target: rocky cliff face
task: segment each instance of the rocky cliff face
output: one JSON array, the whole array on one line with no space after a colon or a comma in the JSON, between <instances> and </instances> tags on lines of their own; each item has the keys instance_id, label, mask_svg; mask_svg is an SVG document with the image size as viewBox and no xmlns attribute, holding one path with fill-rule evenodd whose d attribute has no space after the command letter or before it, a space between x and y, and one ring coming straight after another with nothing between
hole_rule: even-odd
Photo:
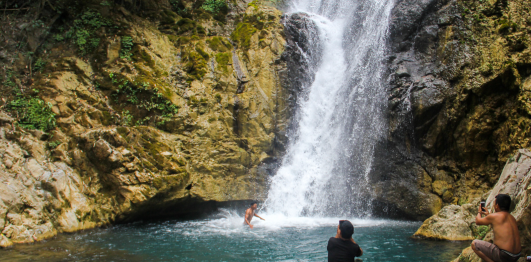
<instances>
[{"instance_id":1,"label":"rocky cliff face","mask_svg":"<svg viewBox=\"0 0 531 262\"><path fill-rule=\"evenodd\" d=\"M0 227L2 246L47 238L59 232L69 232L146 216L176 215L202 211L208 203L261 198L266 190L266 182L282 149L280 145L284 141L290 112L289 92L280 83L285 80L285 63L281 58L285 45L280 11L256 2L232 2L227 6L194 1L127 1L123 5L109 1L45 1L40 5L23 1L22 9L4 16L2 25L7 31L2 40L7 44L1 53L3 72L3 96L0 123Z\"/></svg>"},{"instance_id":2,"label":"rocky cliff face","mask_svg":"<svg viewBox=\"0 0 531 262\"><path fill-rule=\"evenodd\" d=\"M488 191L497 180L504 164L520 148L525 148L529 146L531 108L528 100L531 81L530 31L531 25L530 6L528 1L504 1L500 0L470 1L427 0L423 1L396 1L390 31L389 79L388 102L389 131L388 136L377 148L377 161L372 176L378 210L385 214L404 216L415 219L425 219L438 211L445 205L466 203Z\"/></svg>"}]
</instances>

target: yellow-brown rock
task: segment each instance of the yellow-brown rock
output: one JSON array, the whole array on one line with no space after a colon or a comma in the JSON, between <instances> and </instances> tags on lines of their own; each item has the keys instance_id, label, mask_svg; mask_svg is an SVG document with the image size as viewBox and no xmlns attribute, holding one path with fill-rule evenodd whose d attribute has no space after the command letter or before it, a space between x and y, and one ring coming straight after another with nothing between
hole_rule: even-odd
<instances>
[{"instance_id":1,"label":"yellow-brown rock","mask_svg":"<svg viewBox=\"0 0 531 262\"><path fill-rule=\"evenodd\" d=\"M278 72L285 66L281 58L285 43L282 35L281 12L274 8L256 3L248 6L243 2L237 2L224 26L200 9L196 21L181 17L165 6L153 7L165 9L164 14L173 16L164 26L126 10L108 11L122 28L119 35L101 37L98 47L89 55L63 51L65 45L57 44L47 52L48 64L41 74L36 74L29 89L50 105L58 126L47 133L31 132L16 126L16 119L0 110L0 234L0 245L5 248L15 243L26 243L51 237L60 232L72 232L108 224L118 220L128 220L164 213L176 215L203 211L203 203L264 198L268 174L262 166L279 155L273 141L279 137L277 124L287 122L285 95ZM248 30L242 36L234 17L245 23ZM193 31L183 31L184 22L194 26ZM132 48L124 56L124 46L131 44Z\"/></svg>"}]
</instances>

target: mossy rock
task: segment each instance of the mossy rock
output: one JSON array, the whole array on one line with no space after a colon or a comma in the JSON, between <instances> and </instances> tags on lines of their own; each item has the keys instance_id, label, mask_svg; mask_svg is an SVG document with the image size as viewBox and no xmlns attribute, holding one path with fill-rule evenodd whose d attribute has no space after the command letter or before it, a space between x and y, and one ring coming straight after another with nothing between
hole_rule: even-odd
<instances>
[{"instance_id":1,"label":"mossy rock","mask_svg":"<svg viewBox=\"0 0 531 262\"><path fill-rule=\"evenodd\" d=\"M229 51L232 47L232 45L227 40L222 37L215 36L217 37L212 37L211 39L207 39L206 41L208 45L213 51L220 52L225 52Z\"/></svg>"},{"instance_id":2,"label":"mossy rock","mask_svg":"<svg viewBox=\"0 0 531 262\"><path fill-rule=\"evenodd\" d=\"M253 35L257 30L254 26L248 23L239 23L236 28L231 35L231 39L235 42L241 47L246 50L250 48L251 40L251 38Z\"/></svg>"},{"instance_id":3,"label":"mossy rock","mask_svg":"<svg viewBox=\"0 0 531 262\"><path fill-rule=\"evenodd\" d=\"M179 16L170 10L164 10L164 11L160 13L160 15L159 20L161 25L166 25L175 24L177 21L179 17Z\"/></svg>"},{"instance_id":4,"label":"mossy rock","mask_svg":"<svg viewBox=\"0 0 531 262\"><path fill-rule=\"evenodd\" d=\"M192 34L194 34L196 29L196 22L188 18L182 18L184 19L180 19L173 28L177 33L178 34L183 34L188 32L192 32Z\"/></svg>"},{"instance_id":5,"label":"mossy rock","mask_svg":"<svg viewBox=\"0 0 531 262\"><path fill-rule=\"evenodd\" d=\"M215 55L215 59L217 64L217 69L225 74L228 74L229 72L228 64L230 63L232 57L230 52L225 52L223 53L218 53Z\"/></svg>"},{"instance_id":6,"label":"mossy rock","mask_svg":"<svg viewBox=\"0 0 531 262\"><path fill-rule=\"evenodd\" d=\"M210 57L208 53L203 50L200 46L196 46L195 51L199 53L205 60L208 60Z\"/></svg>"},{"instance_id":7,"label":"mossy rock","mask_svg":"<svg viewBox=\"0 0 531 262\"><path fill-rule=\"evenodd\" d=\"M184 68L187 73L190 77L192 79L200 80L206 73L207 71L207 62L205 58L199 52L195 51L188 51L190 52L185 52L182 54L183 62L185 62L185 64Z\"/></svg>"},{"instance_id":8,"label":"mossy rock","mask_svg":"<svg viewBox=\"0 0 531 262\"><path fill-rule=\"evenodd\" d=\"M205 35L207 34L205 28L200 25L197 25L196 27L196 31L197 35L203 36L207 36Z\"/></svg>"}]
</instances>

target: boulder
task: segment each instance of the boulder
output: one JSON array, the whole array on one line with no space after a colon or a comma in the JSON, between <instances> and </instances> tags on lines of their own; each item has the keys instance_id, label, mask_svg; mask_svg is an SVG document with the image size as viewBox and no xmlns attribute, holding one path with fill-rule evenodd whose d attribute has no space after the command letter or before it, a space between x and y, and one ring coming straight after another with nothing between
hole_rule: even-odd
<instances>
[{"instance_id":1,"label":"boulder","mask_svg":"<svg viewBox=\"0 0 531 262\"><path fill-rule=\"evenodd\" d=\"M0 247L3 248L8 248L13 246L13 244L4 234L0 234Z\"/></svg>"},{"instance_id":2,"label":"boulder","mask_svg":"<svg viewBox=\"0 0 531 262\"><path fill-rule=\"evenodd\" d=\"M108 158L106 157L109 157L113 151L112 146L106 141L102 139L100 139L94 144L93 149L94 154L96 158L100 160L104 160Z\"/></svg>"},{"instance_id":3,"label":"boulder","mask_svg":"<svg viewBox=\"0 0 531 262\"><path fill-rule=\"evenodd\" d=\"M475 239L476 226L475 223L475 210L477 210L477 202L473 204L467 204L462 206L456 205L450 205L443 208L435 215L427 219L414 235L414 236L419 237L443 240L471 240Z\"/></svg>"}]
</instances>

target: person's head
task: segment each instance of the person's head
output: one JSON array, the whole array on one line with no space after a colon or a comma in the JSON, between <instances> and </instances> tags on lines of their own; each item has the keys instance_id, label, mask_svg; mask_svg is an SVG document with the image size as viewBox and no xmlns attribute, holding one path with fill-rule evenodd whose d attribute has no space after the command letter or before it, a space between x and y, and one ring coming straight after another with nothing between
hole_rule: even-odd
<instances>
[{"instance_id":1,"label":"person's head","mask_svg":"<svg viewBox=\"0 0 531 262\"><path fill-rule=\"evenodd\" d=\"M350 239L352 236L354 232L354 227L350 221L346 220L340 220L339 223L338 230L340 234L343 239Z\"/></svg>"},{"instance_id":2,"label":"person's head","mask_svg":"<svg viewBox=\"0 0 531 262\"><path fill-rule=\"evenodd\" d=\"M258 209L257 208L257 202L253 202L250 204L250 208L254 210Z\"/></svg>"},{"instance_id":3,"label":"person's head","mask_svg":"<svg viewBox=\"0 0 531 262\"><path fill-rule=\"evenodd\" d=\"M511 199L509 195L505 194L498 194L495 198L494 207L496 212L503 211L509 212L511 204Z\"/></svg>"}]
</instances>

